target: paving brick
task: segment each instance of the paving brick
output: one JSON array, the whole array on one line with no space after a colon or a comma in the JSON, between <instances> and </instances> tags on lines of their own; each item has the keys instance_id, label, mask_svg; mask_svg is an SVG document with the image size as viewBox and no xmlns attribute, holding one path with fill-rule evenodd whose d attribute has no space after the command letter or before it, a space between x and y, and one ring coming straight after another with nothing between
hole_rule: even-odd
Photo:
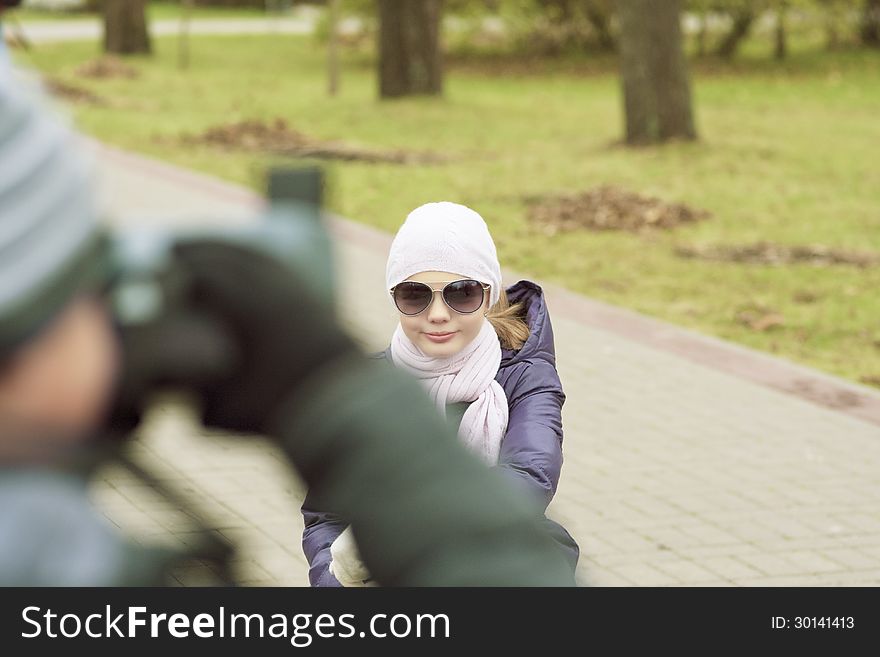
<instances>
[{"instance_id":1,"label":"paving brick","mask_svg":"<svg viewBox=\"0 0 880 657\"><path fill-rule=\"evenodd\" d=\"M847 524L865 533L880 534L880 511L873 514L863 513L853 513L845 515L843 518Z\"/></svg>"},{"instance_id":2,"label":"paving brick","mask_svg":"<svg viewBox=\"0 0 880 657\"><path fill-rule=\"evenodd\" d=\"M678 583L676 578L649 565L636 563L629 563L620 565L607 569L613 574L631 581L636 586L667 586Z\"/></svg>"},{"instance_id":3,"label":"paving brick","mask_svg":"<svg viewBox=\"0 0 880 657\"><path fill-rule=\"evenodd\" d=\"M711 513L720 510L720 507L706 494L704 490L694 490L693 492L679 493L672 492L665 496L668 502L682 509L689 514Z\"/></svg>"},{"instance_id":4,"label":"paving brick","mask_svg":"<svg viewBox=\"0 0 880 657\"><path fill-rule=\"evenodd\" d=\"M708 580L697 582L683 582L670 585L672 587L688 587L711 588L733 587L737 585L727 580L719 579Z\"/></svg>"},{"instance_id":5,"label":"paving brick","mask_svg":"<svg viewBox=\"0 0 880 657\"><path fill-rule=\"evenodd\" d=\"M679 582L685 584L694 584L700 582L718 581L718 575L692 561L680 559L679 560L658 562L650 564L655 568L673 577Z\"/></svg>"},{"instance_id":6,"label":"paving brick","mask_svg":"<svg viewBox=\"0 0 880 657\"><path fill-rule=\"evenodd\" d=\"M237 580L243 583L248 582L262 581L275 582L273 576L269 573L258 563L251 559L246 559L233 562L233 573Z\"/></svg>"},{"instance_id":7,"label":"paving brick","mask_svg":"<svg viewBox=\"0 0 880 657\"><path fill-rule=\"evenodd\" d=\"M854 542L850 545L859 551L867 555L871 558L880 560L880 536L874 542L870 543L861 540Z\"/></svg>"},{"instance_id":8,"label":"paving brick","mask_svg":"<svg viewBox=\"0 0 880 657\"><path fill-rule=\"evenodd\" d=\"M711 557L697 561L706 569L726 579L733 581L739 579L760 576L761 572L734 557Z\"/></svg>"},{"instance_id":9,"label":"paving brick","mask_svg":"<svg viewBox=\"0 0 880 657\"><path fill-rule=\"evenodd\" d=\"M607 570L596 567L588 570L586 574L579 578L578 583L581 586L608 587L629 587L634 586L634 583L625 577Z\"/></svg>"},{"instance_id":10,"label":"paving brick","mask_svg":"<svg viewBox=\"0 0 880 657\"><path fill-rule=\"evenodd\" d=\"M236 583L243 587L257 587L262 588L279 586L279 583L274 579L270 577L265 577L263 578L249 578L240 580Z\"/></svg>"},{"instance_id":11,"label":"paving brick","mask_svg":"<svg viewBox=\"0 0 880 657\"><path fill-rule=\"evenodd\" d=\"M771 517L767 517L761 520L760 524L764 525L770 532L777 533L784 539L788 540L815 537L817 533L814 527L809 526L805 524L789 514L782 514L776 513Z\"/></svg>"},{"instance_id":12,"label":"paving brick","mask_svg":"<svg viewBox=\"0 0 880 657\"><path fill-rule=\"evenodd\" d=\"M625 553L630 553L648 551L656 549L656 544L644 538L634 531L626 530L615 532L609 532L602 535L602 540Z\"/></svg>"},{"instance_id":13,"label":"paving brick","mask_svg":"<svg viewBox=\"0 0 880 657\"><path fill-rule=\"evenodd\" d=\"M680 548L702 545L702 541L698 537L685 533L674 527L657 527L643 530L640 532L642 536L653 544L659 549L677 550Z\"/></svg>"},{"instance_id":14,"label":"paving brick","mask_svg":"<svg viewBox=\"0 0 880 657\"><path fill-rule=\"evenodd\" d=\"M782 534L774 528L756 522L744 521L727 524L725 528L728 533L737 539L738 542L743 542L760 546L775 545L785 540Z\"/></svg>"},{"instance_id":15,"label":"paving brick","mask_svg":"<svg viewBox=\"0 0 880 657\"><path fill-rule=\"evenodd\" d=\"M788 560L803 568L804 572L814 574L818 573L840 571L846 568L839 563L831 560L816 552L810 551L790 551L785 555Z\"/></svg>"},{"instance_id":16,"label":"paving brick","mask_svg":"<svg viewBox=\"0 0 880 657\"><path fill-rule=\"evenodd\" d=\"M828 586L851 587L876 587L880 586L880 569L874 569L872 570L850 570L840 572L811 574L809 586Z\"/></svg>"},{"instance_id":17,"label":"paving brick","mask_svg":"<svg viewBox=\"0 0 880 657\"><path fill-rule=\"evenodd\" d=\"M582 555L586 555L593 556L602 555L619 554L622 549L605 541L593 534L586 534L581 539L579 543L580 550Z\"/></svg>"},{"instance_id":18,"label":"paving brick","mask_svg":"<svg viewBox=\"0 0 880 657\"><path fill-rule=\"evenodd\" d=\"M205 565L198 564L196 565L189 565L175 568L172 574L175 580L184 586L190 587L209 586L216 586L219 582L216 571L212 568Z\"/></svg>"},{"instance_id":19,"label":"paving brick","mask_svg":"<svg viewBox=\"0 0 880 657\"><path fill-rule=\"evenodd\" d=\"M668 503L663 500L653 496L645 495L630 495L624 501L625 504L651 519L661 519L681 515L682 510L678 507Z\"/></svg>"},{"instance_id":20,"label":"paving brick","mask_svg":"<svg viewBox=\"0 0 880 657\"><path fill-rule=\"evenodd\" d=\"M267 547L280 547L279 543L274 539L260 531L257 527L247 526L243 528L228 528L221 530L221 534L227 539L248 549L257 549Z\"/></svg>"},{"instance_id":21,"label":"paving brick","mask_svg":"<svg viewBox=\"0 0 880 657\"><path fill-rule=\"evenodd\" d=\"M860 550L849 548L837 548L833 549L825 549L818 552L821 556L841 565L849 569L857 570L880 569L880 556L874 557Z\"/></svg>"},{"instance_id":22,"label":"paving brick","mask_svg":"<svg viewBox=\"0 0 880 657\"><path fill-rule=\"evenodd\" d=\"M843 534L836 537L840 545L844 547L851 547L865 551L869 553L880 545L880 534L871 534L854 532L849 534Z\"/></svg>"},{"instance_id":23,"label":"paving brick","mask_svg":"<svg viewBox=\"0 0 880 657\"><path fill-rule=\"evenodd\" d=\"M797 575L771 576L756 578L746 578L734 580L737 585L745 587L808 587L818 585L819 576L803 574Z\"/></svg>"},{"instance_id":24,"label":"paving brick","mask_svg":"<svg viewBox=\"0 0 880 657\"><path fill-rule=\"evenodd\" d=\"M737 537L712 525L704 523L694 524L683 525L679 527L680 531L696 538L704 545L726 545L739 543L740 541Z\"/></svg>"},{"instance_id":25,"label":"paving brick","mask_svg":"<svg viewBox=\"0 0 880 657\"><path fill-rule=\"evenodd\" d=\"M753 554L739 555L738 559L762 573L766 576L780 576L803 575L804 571L803 566L793 563L784 557L777 554L767 553Z\"/></svg>"},{"instance_id":26,"label":"paving brick","mask_svg":"<svg viewBox=\"0 0 880 657\"><path fill-rule=\"evenodd\" d=\"M601 567L606 569L628 564L647 564L654 565L658 563L680 560L684 557L676 553L668 550L649 549L644 551L634 552L619 552L611 554L601 554L593 556L593 561Z\"/></svg>"}]
</instances>

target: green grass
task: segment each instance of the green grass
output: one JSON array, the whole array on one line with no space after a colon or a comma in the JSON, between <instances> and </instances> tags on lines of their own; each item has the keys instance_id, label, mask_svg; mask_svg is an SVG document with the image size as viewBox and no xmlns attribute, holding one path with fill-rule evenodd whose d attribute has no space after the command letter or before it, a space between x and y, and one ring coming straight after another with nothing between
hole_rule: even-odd
<instances>
[{"instance_id":1,"label":"green grass","mask_svg":"<svg viewBox=\"0 0 880 657\"><path fill-rule=\"evenodd\" d=\"M12 15L18 20L24 23L66 20L96 20L100 18L100 14L81 11L71 11L51 10L32 8L15 8ZM193 19L208 19L225 18L232 19L266 17L266 11L257 8L239 7L194 7L191 13ZM148 19L157 20L176 19L180 17L182 12L182 6L180 2L159 2L153 1L148 4Z\"/></svg>"},{"instance_id":2,"label":"green grass","mask_svg":"<svg viewBox=\"0 0 880 657\"><path fill-rule=\"evenodd\" d=\"M259 188L268 158L243 154L221 154L207 147L181 147L174 138L218 124L249 118L285 117L293 128L312 136L376 147L439 151L454 157L449 164L417 166L336 162L328 167L334 186L329 205L346 216L393 232L410 209L428 200L453 199L478 209L490 224L504 265L608 301L857 380L880 376L880 268L744 265L681 260L673 253L677 244L738 244L761 240L880 252L880 52L849 51L831 54L801 51L782 64L767 59L765 46L746 49L735 65L705 62L695 65L694 87L700 142L633 151L615 145L621 134L620 88L611 61L591 58L526 63L490 56L450 66L445 98L377 102L370 54L345 53L341 94L332 100L325 94L324 53L311 38L259 37L193 38L193 69L177 71L175 41L159 39L156 58L131 60L142 73L137 80L88 80L75 77L75 66L97 55L94 44L43 45L25 57L32 65L110 100L110 107L76 106L75 115L83 129L106 141ZM528 226L523 196L586 190L604 182L710 210L714 216L707 221L655 236L585 232L546 236ZM754 308L781 313L784 326L756 332L737 320L738 312ZM803 302L805 291L816 300Z\"/></svg>"}]
</instances>

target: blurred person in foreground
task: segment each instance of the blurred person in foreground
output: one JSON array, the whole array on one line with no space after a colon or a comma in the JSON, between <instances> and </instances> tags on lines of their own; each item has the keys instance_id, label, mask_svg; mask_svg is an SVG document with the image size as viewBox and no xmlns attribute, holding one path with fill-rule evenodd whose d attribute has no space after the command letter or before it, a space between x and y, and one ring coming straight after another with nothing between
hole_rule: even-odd
<instances>
[{"instance_id":1,"label":"blurred person in foreground","mask_svg":"<svg viewBox=\"0 0 880 657\"><path fill-rule=\"evenodd\" d=\"M165 316L135 327L120 326L108 302L114 279L108 236L98 226L88 167L71 134L14 81L0 77L0 546L0 585L147 585L168 583L175 555L135 544L116 532L87 501L88 468L79 467L78 456L93 452L111 437L134 430L152 392L171 387L193 394L207 427L276 438L320 505L350 522L357 532L360 551L375 580L382 585L481 585L572 586L571 571L541 529L531 500L467 453L409 377L364 357L336 323L328 299L284 261L254 247L208 238L175 241L170 264L182 310L174 323ZM230 340L223 366L204 362L199 335L179 332L184 315L193 327L209 324Z\"/></svg>"}]
</instances>

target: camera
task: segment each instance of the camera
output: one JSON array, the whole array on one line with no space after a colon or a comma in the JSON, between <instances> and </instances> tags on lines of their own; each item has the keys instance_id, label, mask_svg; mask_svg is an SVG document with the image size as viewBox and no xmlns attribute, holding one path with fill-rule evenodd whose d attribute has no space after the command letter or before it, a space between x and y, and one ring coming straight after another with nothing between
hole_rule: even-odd
<instances>
[{"instance_id":1,"label":"camera","mask_svg":"<svg viewBox=\"0 0 880 657\"><path fill-rule=\"evenodd\" d=\"M111 423L113 439L123 438L137 425L152 393L162 387L192 390L230 371L239 354L235 336L213 318L201 315L192 302L185 269L175 259L177 246L199 242L224 243L245 248L272 258L285 267L318 299L329 306L333 305L335 284L330 239L321 216L323 176L319 169L274 169L269 172L268 203L266 211L244 224L226 228L171 230L144 229L123 231L107 236L106 255L109 274L106 295L122 345L125 373Z\"/></svg>"}]
</instances>

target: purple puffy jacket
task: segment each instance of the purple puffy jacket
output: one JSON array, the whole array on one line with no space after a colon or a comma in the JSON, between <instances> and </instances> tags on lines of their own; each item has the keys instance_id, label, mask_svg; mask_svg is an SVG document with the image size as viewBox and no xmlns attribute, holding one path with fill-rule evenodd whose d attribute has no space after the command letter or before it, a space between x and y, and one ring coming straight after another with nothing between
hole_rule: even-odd
<instances>
[{"instance_id":1,"label":"purple puffy jacket","mask_svg":"<svg viewBox=\"0 0 880 657\"><path fill-rule=\"evenodd\" d=\"M505 471L545 509L555 495L563 460L561 410L565 397L555 366L555 352L552 328L541 288L532 282L523 280L508 288L507 293L511 304L523 302L531 335L521 349L516 351L503 349L501 364L496 379L505 391L510 409L508 428L501 445L498 467ZM309 577L312 586L341 586L329 571L331 545L348 524L337 516L313 509L307 496L302 508L304 518L303 549L310 565ZM578 558L578 547L568 532L552 520L545 519L546 528L559 545L574 569ZM378 356L390 360L390 348Z\"/></svg>"}]
</instances>

